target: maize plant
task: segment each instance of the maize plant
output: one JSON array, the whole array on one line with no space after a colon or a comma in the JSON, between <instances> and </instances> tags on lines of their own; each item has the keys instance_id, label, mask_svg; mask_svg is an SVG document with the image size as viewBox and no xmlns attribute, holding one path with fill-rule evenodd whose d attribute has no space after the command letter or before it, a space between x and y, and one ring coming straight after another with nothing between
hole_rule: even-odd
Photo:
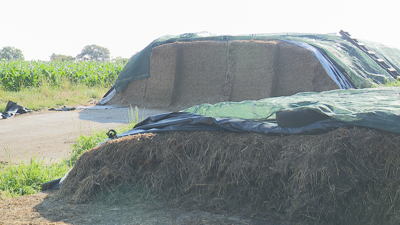
<instances>
[{"instance_id":1,"label":"maize plant","mask_svg":"<svg viewBox=\"0 0 400 225\"><path fill-rule=\"evenodd\" d=\"M118 62L85 61L52 61L48 62L44 61L0 61L0 84L5 90L14 91L18 91L23 87L38 87L43 80L54 86L58 86L62 81L66 79L73 83L82 83L90 87L95 86L101 86L106 87L112 85L123 68L125 64Z\"/></svg>"}]
</instances>

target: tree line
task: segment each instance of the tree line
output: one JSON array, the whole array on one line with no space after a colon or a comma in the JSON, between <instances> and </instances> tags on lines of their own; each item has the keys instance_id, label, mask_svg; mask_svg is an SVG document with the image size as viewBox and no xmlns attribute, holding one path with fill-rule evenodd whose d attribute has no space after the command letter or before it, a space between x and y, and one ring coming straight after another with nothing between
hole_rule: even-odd
<instances>
[{"instance_id":1,"label":"tree line","mask_svg":"<svg viewBox=\"0 0 400 225\"><path fill-rule=\"evenodd\" d=\"M58 54L53 53L50 57L50 61L72 61L76 60L93 61L110 61L110 52L107 48L96 45L92 45L88 45L83 48L80 54L75 57L70 56L66 55ZM24 56L21 50L11 46L7 46L0 50L0 60L24 60ZM129 60L128 58L116 57L113 61L125 63Z\"/></svg>"}]
</instances>

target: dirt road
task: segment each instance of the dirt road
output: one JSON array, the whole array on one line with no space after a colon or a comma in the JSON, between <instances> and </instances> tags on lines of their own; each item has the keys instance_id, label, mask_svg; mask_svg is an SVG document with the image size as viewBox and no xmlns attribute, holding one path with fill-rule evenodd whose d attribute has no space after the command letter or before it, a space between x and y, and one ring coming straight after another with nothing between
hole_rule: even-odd
<instances>
[{"instance_id":1,"label":"dirt road","mask_svg":"<svg viewBox=\"0 0 400 225\"><path fill-rule=\"evenodd\" d=\"M106 132L110 129L114 129L129 123L129 118L131 108L119 108L107 106L93 106L79 107L75 110L71 111L47 111L35 112L16 116L10 119L4 119L0 120L0 162L15 163L22 161L29 161L32 157L36 156L40 159L44 159L45 163L58 161L67 156L68 152L71 150L71 146L80 135L89 135L95 131L102 131ZM154 109L139 109L139 118L145 118L151 115L167 112L166 110Z\"/></svg>"}]
</instances>

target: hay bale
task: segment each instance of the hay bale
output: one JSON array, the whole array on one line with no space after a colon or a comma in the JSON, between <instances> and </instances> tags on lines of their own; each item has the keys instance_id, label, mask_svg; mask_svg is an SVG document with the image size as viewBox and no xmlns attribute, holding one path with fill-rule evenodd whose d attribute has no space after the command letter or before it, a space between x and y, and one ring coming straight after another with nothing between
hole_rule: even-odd
<instances>
[{"instance_id":1,"label":"hay bale","mask_svg":"<svg viewBox=\"0 0 400 225\"><path fill-rule=\"evenodd\" d=\"M271 91L273 88L274 81L276 78L274 72L275 68L276 48L277 41L232 41L229 45L229 54L233 56L230 57L230 63L235 65L233 82L231 95L229 100L233 101L252 100L266 98L271 96Z\"/></svg>"},{"instance_id":2,"label":"hay bale","mask_svg":"<svg viewBox=\"0 0 400 225\"><path fill-rule=\"evenodd\" d=\"M271 136L249 133L234 133L201 131L191 132L174 132L155 134L141 134L110 141L85 153L80 157L61 188L61 194L65 197L81 203L91 199L118 186L138 185L147 188L150 193L158 194L172 202L181 205L195 204L210 209L221 209L264 217L273 212L289 220L311 224L398 224L400 200L398 196L400 181L399 169L400 165L400 135L366 128L340 128L326 134L302 136L298 135L280 136Z\"/></svg>"},{"instance_id":3,"label":"hay bale","mask_svg":"<svg viewBox=\"0 0 400 225\"><path fill-rule=\"evenodd\" d=\"M211 103L216 103L224 100L223 96L222 87L225 80L227 58L226 47L228 42L218 41L199 41L195 42L180 42L178 47L180 51L178 55L175 87L174 90L174 97L171 105L177 105L192 106L197 104L201 104L206 102Z\"/></svg>"},{"instance_id":4,"label":"hay bale","mask_svg":"<svg viewBox=\"0 0 400 225\"><path fill-rule=\"evenodd\" d=\"M318 92L336 89L340 87L331 79L313 53L306 49L293 44L281 41L277 46L277 53L275 73L277 79L273 92L273 96L287 96L302 92L311 92L315 91Z\"/></svg>"},{"instance_id":5,"label":"hay bale","mask_svg":"<svg viewBox=\"0 0 400 225\"><path fill-rule=\"evenodd\" d=\"M152 49L150 65L150 71L151 77L147 84L147 89L145 95L145 101L146 105L150 105L154 107L166 107L170 106L172 99L175 86L175 82L178 52L179 45L177 42L172 44L167 44L156 47Z\"/></svg>"}]
</instances>

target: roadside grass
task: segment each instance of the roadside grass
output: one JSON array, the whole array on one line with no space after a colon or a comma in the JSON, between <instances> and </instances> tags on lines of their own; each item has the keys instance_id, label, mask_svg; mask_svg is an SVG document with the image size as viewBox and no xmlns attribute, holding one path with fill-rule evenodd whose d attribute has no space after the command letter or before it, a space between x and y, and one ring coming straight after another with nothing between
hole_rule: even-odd
<instances>
[{"instance_id":1,"label":"roadside grass","mask_svg":"<svg viewBox=\"0 0 400 225\"><path fill-rule=\"evenodd\" d=\"M61 175L59 174L65 174L70 168L65 164L55 163L49 166L44 163L44 160L41 160L34 157L27 163L22 162L18 165L9 164L4 166L4 164L0 165L0 199L13 197L17 197L36 193L41 190L41 184L55 179Z\"/></svg>"},{"instance_id":2,"label":"roadside grass","mask_svg":"<svg viewBox=\"0 0 400 225\"><path fill-rule=\"evenodd\" d=\"M81 154L95 147L108 139L106 131L100 130L89 136L80 135L72 146L72 150L66 159L64 159L61 163L45 164L43 160L38 159L34 157L27 163L22 162L18 165L0 163L0 199L18 197L37 193L41 191L41 184L63 177L73 166ZM128 125L124 125L116 129L117 134L122 133L130 129L143 118L139 118L139 110L136 106L134 110L132 107L129 111Z\"/></svg>"},{"instance_id":3,"label":"roadside grass","mask_svg":"<svg viewBox=\"0 0 400 225\"><path fill-rule=\"evenodd\" d=\"M63 106L71 106L88 104L90 101L102 99L103 94L107 92L108 88L99 86L89 87L82 83L72 84L70 81L66 80L62 82L58 86L50 85L49 82L43 81L40 87L24 87L18 92L5 90L0 84L0 112L4 112L8 101L18 102L18 104L24 107L35 111L50 108L55 108Z\"/></svg>"}]
</instances>

